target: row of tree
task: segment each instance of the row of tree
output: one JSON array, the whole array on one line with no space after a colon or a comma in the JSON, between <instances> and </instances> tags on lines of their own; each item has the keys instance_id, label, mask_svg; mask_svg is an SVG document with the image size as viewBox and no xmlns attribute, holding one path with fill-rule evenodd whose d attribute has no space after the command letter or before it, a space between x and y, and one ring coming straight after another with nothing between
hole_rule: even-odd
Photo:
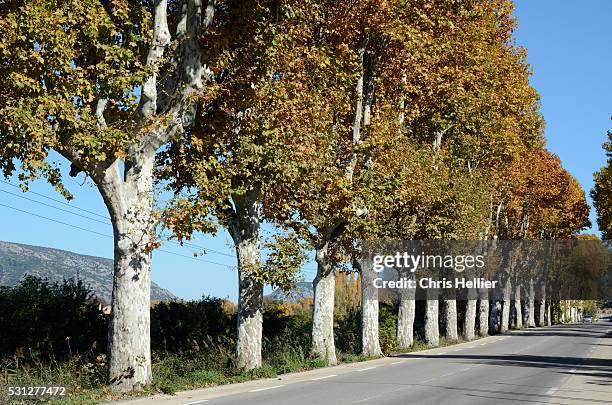
<instances>
[{"instance_id":1,"label":"row of tree","mask_svg":"<svg viewBox=\"0 0 612 405\"><path fill-rule=\"evenodd\" d=\"M263 284L291 287L308 250L314 250L318 268L314 283L312 355L336 364L333 327L335 277L339 268L361 270L368 265L361 254L361 239L568 239L588 224L588 206L579 184L544 147L543 124L536 92L530 85L526 51L513 42L512 0L420 0L408 2L397 0L334 1L322 0L52 0L38 1L8 0L0 12L0 165L6 178L16 175L26 191L30 181L43 176L69 199L59 165L48 158L53 150L71 162L71 177L83 172L97 187L109 211L114 231L114 280L109 342L110 382L118 390L139 389L151 380L149 293L151 253L161 242L156 236L161 223L181 242L198 232L215 233L225 227L235 243L239 276L237 365L249 369L261 366ZM374 329L378 301L362 298L363 340L370 353L379 353ZM414 306L408 298L400 306L401 346L411 346L409 318ZM260 228L265 221L274 225L279 233L263 245ZM426 311L428 317L437 323L437 299ZM170 192L171 198L155 201L156 192ZM476 310L476 300L468 301L470 315ZM365 295L370 284L361 283ZM269 253L262 261L262 247Z\"/></svg>"}]
</instances>

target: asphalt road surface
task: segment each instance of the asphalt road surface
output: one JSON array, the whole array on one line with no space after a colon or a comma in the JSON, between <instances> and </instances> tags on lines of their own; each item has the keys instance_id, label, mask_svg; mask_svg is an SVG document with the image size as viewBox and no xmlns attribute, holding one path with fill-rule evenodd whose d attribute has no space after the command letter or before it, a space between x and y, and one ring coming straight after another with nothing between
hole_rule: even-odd
<instances>
[{"instance_id":1,"label":"asphalt road surface","mask_svg":"<svg viewBox=\"0 0 612 405\"><path fill-rule=\"evenodd\" d=\"M524 330L490 337L467 343L389 358L287 375L274 379L186 392L173 397L157 397L137 400L130 403L164 404L249 405L314 405L373 404L459 404L554 403L559 404L589 403L612 404L612 322L605 320L591 324L574 324ZM574 375L586 376L571 390L564 390L563 386ZM600 355L594 356L596 349Z\"/></svg>"}]
</instances>

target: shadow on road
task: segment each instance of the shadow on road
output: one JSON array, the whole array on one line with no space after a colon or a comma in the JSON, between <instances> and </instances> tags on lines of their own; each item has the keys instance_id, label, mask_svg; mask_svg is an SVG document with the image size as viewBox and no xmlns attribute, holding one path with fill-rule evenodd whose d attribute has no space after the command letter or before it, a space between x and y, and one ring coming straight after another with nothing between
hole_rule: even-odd
<instances>
[{"instance_id":1,"label":"shadow on road","mask_svg":"<svg viewBox=\"0 0 612 405\"><path fill-rule=\"evenodd\" d=\"M426 359L453 359L498 366L540 368L575 369L579 372L587 372L590 376L594 373L601 373L603 377L612 379L612 359L606 359L552 356L543 356L519 354L513 355L445 354L432 355L424 354L404 354L397 357L405 358Z\"/></svg>"}]
</instances>

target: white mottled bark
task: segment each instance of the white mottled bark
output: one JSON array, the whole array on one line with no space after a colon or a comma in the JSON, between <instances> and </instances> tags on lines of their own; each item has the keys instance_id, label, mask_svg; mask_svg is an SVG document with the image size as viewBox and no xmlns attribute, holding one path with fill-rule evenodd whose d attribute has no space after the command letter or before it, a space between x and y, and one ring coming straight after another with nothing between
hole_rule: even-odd
<instances>
[{"instance_id":1,"label":"white mottled bark","mask_svg":"<svg viewBox=\"0 0 612 405\"><path fill-rule=\"evenodd\" d=\"M542 285L541 288L541 294L540 299L538 303L538 321L537 325L540 326L545 326L545 308L546 294L546 290L544 285Z\"/></svg>"},{"instance_id":2,"label":"white mottled bark","mask_svg":"<svg viewBox=\"0 0 612 405\"><path fill-rule=\"evenodd\" d=\"M528 304L527 325L529 327L536 327L535 316L535 293L534 282L531 278L529 282L528 300Z\"/></svg>"},{"instance_id":3,"label":"white mottled bark","mask_svg":"<svg viewBox=\"0 0 612 405\"><path fill-rule=\"evenodd\" d=\"M364 64L365 48L367 45L367 40L366 40L358 52L360 71L355 88L355 110L353 123L352 140L353 146L357 146L361 141L361 130L363 115L364 89L365 69ZM347 168L347 177L350 183L352 181L357 161L357 153L352 153L350 162Z\"/></svg>"},{"instance_id":4,"label":"white mottled bark","mask_svg":"<svg viewBox=\"0 0 612 405\"><path fill-rule=\"evenodd\" d=\"M510 279L508 279L504 287L503 291L503 295L502 310L500 327L499 329L500 333L506 332L509 328L509 323L511 307L511 288L512 288Z\"/></svg>"},{"instance_id":5,"label":"white mottled bark","mask_svg":"<svg viewBox=\"0 0 612 405\"><path fill-rule=\"evenodd\" d=\"M334 321L334 302L335 280L335 272L330 262L327 254L328 246L325 244L317 249L316 255L317 267L317 274L313 282L314 292L313 318L312 333L312 355L317 358L325 360L328 365L333 365L337 364L333 329Z\"/></svg>"},{"instance_id":6,"label":"white mottled bark","mask_svg":"<svg viewBox=\"0 0 612 405\"><path fill-rule=\"evenodd\" d=\"M546 324L547 326L551 326L552 324L552 301L548 300L546 303Z\"/></svg>"},{"instance_id":7,"label":"white mottled bark","mask_svg":"<svg viewBox=\"0 0 612 405\"><path fill-rule=\"evenodd\" d=\"M152 183L153 173L153 154L138 152L136 162L126 162L125 175L122 179L118 160L95 178L96 183L103 197L110 214L114 235L114 272L108 347L109 363L109 380L113 389L122 392L139 390L151 381L150 324L150 285L151 257L150 244L154 232Z\"/></svg>"},{"instance_id":8,"label":"white mottled bark","mask_svg":"<svg viewBox=\"0 0 612 405\"><path fill-rule=\"evenodd\" d=\"M477 306L477 299L468 299L466 302L466 310L464 323L463 334L463 338L468 341L475 339L475 326Z\"/></svg>"},{"instance_id":9,"label":"white mottled bark","mask_svg":"<svg viewBox=\"0 0 612 405\"><path fill-rule=\"evenodd\" d=\"M379 313L378 290L374 285L373 281L377 276L372 267L372 261L367 258L361 261L360 268L362 278L361 283L361 320L362 342L362 354L371 357L382 355L379 338Z\"/></svg>"},{"instance_id":10,"label":"white mottled bark","mask_svg":"<svg viewBox=\"0 0 612 405\"><path fill-rule=\"evenodd\" d=\"M414 340L415 301L415 289L400 289L400 297L397 330L397 345L399 349L406 349L412 347Z\"/></svg>"},{"instance_id":11,"label":"white mottled bark","mask_svg":"<svg viewBox=\"0 0 612 405\"><path fill-rule=\"evenodd\" d=\"M153 26L154 30L152 41L147 58L147 65L151 66L155 66L162 57L166 48L170 44L171 38L168 26L167 15L167 0L159 0L155 6ZM158 94L157 85L157 73L155 70L152 75L146 80L142 87L141 96L141 111L144 117L149 117L156 113L157 109Z\"/></svg>"},{"instance_id":12,"label":"white mottled bark","mask_svg":"<svg viewBox=\"0 0 612 405\"><path fill-rule=\"evenodd\" d=\"M238 367L247 370L262 367L262 339L263 317L262 313L263 299L263 284L253 275L260 265L260 234L261 204L259 198L259 191L251 190L242 195L233 197L234 207L234 216L229 220L228 228L234 242L238 260L239 288L237 323L237 335L236 358Z\"/></svg>"},{"instance_id":13,"label":"white mottled bark","mask_svg":"<svg viewBox=\"0 0 612 405\"><path fill-rule=\"evenodd\" d=\"M457 319L457 308L455 299L444 299L444 308L445 330L445 338L451 341L455 341L459 338L458 334Z\"/></svg>"},{"instance_id":14,"label":"white mottled bark","mask_svg":"<svg viewBox=\"0 0 612 405\"><path fill-rule=\"evenodd\" d=\"M487 336L489 329L489 307L488 292L485 290L479 290L478 311L478 334L481 336Z\"/></svg>"},{"instance_id":15,"label":"white mottled bark","mask_svg":"<svg viewBox=\"0 0 612 405\"><path fill-rule=\"evenodd\" d=\"M523 317L522 310L521 291L521 287L518 283L515 287L514 301L515 313L515 324L516 328L521 329L523 328Z\"/></svg>"},{"instance_id":16,"label":"white mottled bark","mask_svg":"<svg viewBox=\"0 0 612 405\"><path fill-rule=\"evenodd\" d=\"M490 301L489 320L489 333L494 334L498 333L500 329L501 319L501 314L500 316L501 308L501 303L499 299L494 299Z\"/></svg>"},{"instance_id":17,"label":"white mottled bark","mask_svg":"<svg viewBox=\"0 0 612 405\"><path fill-rule=\"evenodd\" d=\"M424 320L425 332L425 342L428 347L435 347L439 345L439 309L438 292L432 289L428 289Z\"/></svg>"}]
</instances>

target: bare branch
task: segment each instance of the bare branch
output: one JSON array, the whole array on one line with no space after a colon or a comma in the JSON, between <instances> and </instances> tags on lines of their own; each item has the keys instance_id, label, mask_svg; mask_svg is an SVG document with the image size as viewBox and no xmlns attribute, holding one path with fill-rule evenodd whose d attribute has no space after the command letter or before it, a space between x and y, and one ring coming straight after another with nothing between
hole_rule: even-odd
<instances>
[{"instance_id":1,"label":"bare branch","mask_svg":"<svg viewBox=\"0 0 612 405\"><path fill-rule=\"evenodd\" d=\"M194 93L201 91L204 86L204 82L212 79L212 73L202 64L202 52L199 42L199 36L203 25L207 26L212 23L216 0L207 0L204 19L202 15L202 0L187 0L182 9L183 13L177 25L177 37L179 44L175 54L168 66L173 72L169 74L165 87L166 93L162 96L157 89L156 110L165 116L144 139L139 149L145 148L154 152L161 146L193 124L196 112L196 104Z\"/></svg>"},{"instance_id":2,"label":"bare branch","mask_svg":"<svg viewBox=\"0 0 612 405\"><path fill-rule=\"evenodd\" d=\"M166 48L170 42L171 37L168 26L167 15L167 0L158 0L154 13L154 31L152 43L147 58L147 66L154 66L161 59ZM153 73L146 81L143 86L141 100L141 113L146 119L157 112L157 73Z\"/></svg>"},{"instance_id":3,"label":"bare branch","mask_svg":"<svg viewBox=\"0 0 612 405\"><path fill-rule=\"evenodd\" d=\"M99 128L105 128L107 125L104 115L104 112L108 103L108 99L104 98L99 98L96 103L95 106L95 112L94 112L98 125Z\"/></svg>"}]
</instances>

